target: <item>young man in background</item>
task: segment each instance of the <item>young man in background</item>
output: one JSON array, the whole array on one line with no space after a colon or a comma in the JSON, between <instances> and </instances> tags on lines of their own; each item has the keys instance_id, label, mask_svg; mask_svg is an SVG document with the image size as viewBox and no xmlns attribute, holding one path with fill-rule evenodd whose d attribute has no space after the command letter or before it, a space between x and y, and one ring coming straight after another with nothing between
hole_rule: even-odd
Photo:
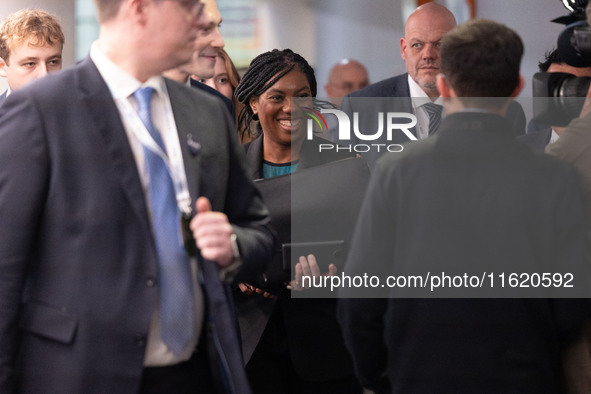
<instances>
[{"instance_id":1,"label":"young man in background","mask_svg":"<svg viewBox=\"0 0 591 394\"><path fill-rule=\"evenodd\" d=\"M0 76L7 78L8 88L0 97L0 103L13 91L33 80L42 77L49 72L61 70L62 66L62 54L65 38L59 22L54 15L39 9L24 9L9 15L0 25Z\"/></svg>"}]
</instances>

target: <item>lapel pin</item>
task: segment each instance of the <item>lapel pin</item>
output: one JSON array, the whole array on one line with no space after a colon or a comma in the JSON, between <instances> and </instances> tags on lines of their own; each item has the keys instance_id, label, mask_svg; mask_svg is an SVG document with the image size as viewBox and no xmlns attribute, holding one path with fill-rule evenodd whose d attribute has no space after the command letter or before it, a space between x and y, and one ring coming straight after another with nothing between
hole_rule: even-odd
<instances>
[{"instance_id":1,"label":"lapel pin","mask_svg":"<svg viewBox=\"0 0 591 394\"><path fill-rule=\"evenodd\" d=\"M198 155L201 149L201 144L194 140L192 136L192 134L188 134L187 137L187 145L190 153L194 157Z\"/></svg>"}]
</instances>

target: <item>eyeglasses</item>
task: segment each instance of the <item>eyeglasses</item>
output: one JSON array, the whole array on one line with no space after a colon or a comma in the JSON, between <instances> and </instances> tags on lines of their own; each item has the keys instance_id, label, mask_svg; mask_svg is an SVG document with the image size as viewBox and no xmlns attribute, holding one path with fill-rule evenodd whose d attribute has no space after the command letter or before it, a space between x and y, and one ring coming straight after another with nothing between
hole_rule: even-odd
<instances>
[{"instance_id":1,"label":"eyeglasses","mask_svg":"<svg viewBox=\"0 0 591 394\"><path fill-rule=\"evenodd\" d=\"M159 0L162 1L172 1L180 4L182 8L186 9L190 13L191 17L196 18L200 16L203 10L205 3L201 0Z\"/></svg>"}]
</instances>

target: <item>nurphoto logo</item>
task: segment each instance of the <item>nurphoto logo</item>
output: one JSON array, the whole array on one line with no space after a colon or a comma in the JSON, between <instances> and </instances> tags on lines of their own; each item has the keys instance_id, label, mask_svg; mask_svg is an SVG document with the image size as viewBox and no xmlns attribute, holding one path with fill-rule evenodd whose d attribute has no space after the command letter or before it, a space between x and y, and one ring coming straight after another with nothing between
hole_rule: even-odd
<instances>
[{"instance_id":1,"label":"nurphoto logo","mask_svg":"<svg viewBox=\"0 0 591 394\"><path fill-rule=\"evenodd\" d=\"M336 117L339 144L328 143L320 144L319 151L330 150L364 153L374 150L378 152L384 151L393 152L402 152L403 146L399 144L375 143L353 143L353 141L375 141L382 138L385 131L387 141L392 141L395 132L402 132L410 140L416 141L417 139L409 129L415 127L417 123L417 117L413 114L402 112L377 112L378 122L377 131L359 130L359 113L353 112L353 123L346 113L340 110L323 108L319 112L309 107L304 107L304 113L310 117L307 121L307 139L311 140L313 136L315 122L321 131L329 131L328 123L322 114L330 114ZM351 138L353 133L354 139Z\"/></svg>"}]
</instances>

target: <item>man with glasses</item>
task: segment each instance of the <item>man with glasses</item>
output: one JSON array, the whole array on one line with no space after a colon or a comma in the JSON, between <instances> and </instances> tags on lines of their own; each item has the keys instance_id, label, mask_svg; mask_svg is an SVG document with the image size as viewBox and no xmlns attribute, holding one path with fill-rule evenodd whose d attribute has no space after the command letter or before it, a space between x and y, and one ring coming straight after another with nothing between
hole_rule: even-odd
<instances>
[{"instance_id":1,"label":"man with glasses","mask_svg":"<svg viewBox=\"0 0 591 394\"><path fill-rule=\"evenodd\" d=\"M58 393L249 393L231 308L227 301L227 283L263 270L271 255L273 238L267 227L267 212L244 170L243 155L235 140L233 123L222 104L208 95L161 77L162 72L185 63L192 57L202 5L198 0L95 0L100 24L99 38L92 46L89 57L76 66L13 92L0 108L0 316L0 393Z\"/></svg>"}]
</instances>

